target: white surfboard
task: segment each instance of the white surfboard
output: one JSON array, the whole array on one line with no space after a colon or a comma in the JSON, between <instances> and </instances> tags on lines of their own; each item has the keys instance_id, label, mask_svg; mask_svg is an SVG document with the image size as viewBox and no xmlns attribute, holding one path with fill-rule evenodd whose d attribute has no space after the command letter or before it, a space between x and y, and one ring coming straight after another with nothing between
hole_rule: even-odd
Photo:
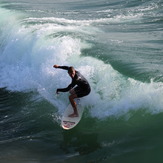
<instances>
[{"instance_id":1,"label":"white surfboard","mask_svg":"<svg viewBox=\"0 0 163 163\"><path fill-rule=\"evenodd\" d=\"M64 112L61 120L61 124L62 128L68 130L73 128L78 124L81 119L83 113L84 107L81 106L79 102L77 102L77 107L79 116L77 117L69 117L69 115L73 113L73 109L70 103Z\"/></svg>"}]
</instances>

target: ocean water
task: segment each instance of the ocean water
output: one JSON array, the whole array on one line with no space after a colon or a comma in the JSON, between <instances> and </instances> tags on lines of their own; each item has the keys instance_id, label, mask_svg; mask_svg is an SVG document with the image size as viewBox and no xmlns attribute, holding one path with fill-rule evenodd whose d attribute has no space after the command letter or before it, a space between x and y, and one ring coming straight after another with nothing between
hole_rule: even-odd
<instances>
[{"instance_id":1,"label":"ocean water","mask_svg":"<svg viewBox=\"0 0 163 163\"><path fill-rule=\"evenodd\" d=\"M163 158L162 154L163 150L163 0L157 0L45 0L0 0L0 163L7 163L96 163L100 162L109 163L163 163ZM65 71L52 68L54 64L73 66L78 70L87 78L91 85L92 91L89 95L80 100L85 109L82 119L78 125L73 129L69 131L63 130L60 125L61 115L69 103L68 98L68 93L55 94L56 89L60 87L65 87L71 82L70 78Z\"/></svg>"}]
</instances>

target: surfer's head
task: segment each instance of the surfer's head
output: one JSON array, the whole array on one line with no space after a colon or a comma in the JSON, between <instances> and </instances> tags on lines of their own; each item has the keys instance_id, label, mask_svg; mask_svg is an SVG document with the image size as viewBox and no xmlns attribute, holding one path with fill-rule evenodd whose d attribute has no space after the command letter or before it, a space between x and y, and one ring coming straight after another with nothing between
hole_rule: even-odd
<instances>
[{"instance_id":1,"label":"surfer's head","mask_svg":"<svg viewBox=\"0 0 163 163\"><path fill-rule=\"evenodd\" d=\"M69 67L68 72L68 73L72 79L75 75L75 71L74 67Z\"/></svg>"}]
</instances>

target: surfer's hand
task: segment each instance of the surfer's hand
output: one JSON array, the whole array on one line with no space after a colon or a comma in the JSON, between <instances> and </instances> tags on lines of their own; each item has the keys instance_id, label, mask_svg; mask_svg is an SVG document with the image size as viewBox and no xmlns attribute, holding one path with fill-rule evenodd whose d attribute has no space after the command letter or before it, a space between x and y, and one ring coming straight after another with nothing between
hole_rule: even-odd
<instances>
[{"instance_id":1,"label":"surfer's hand","mask_svg":"<svg viewBox=\"0 0 163 163\"><path fill-rule=\"evenodd\" d=\"M54 65L53 68L58 68L59 66L58 65Z\"/></svg>"},{"instance_id":2,"label":"surfer's hand","mask_svg":"<svg viewBox=\"0 0 163 163\"><path fill-rule=\"evenodd\" d=\"M56 94L59 94L58 90L56 90Z\"/></svg>"}]
</instances>

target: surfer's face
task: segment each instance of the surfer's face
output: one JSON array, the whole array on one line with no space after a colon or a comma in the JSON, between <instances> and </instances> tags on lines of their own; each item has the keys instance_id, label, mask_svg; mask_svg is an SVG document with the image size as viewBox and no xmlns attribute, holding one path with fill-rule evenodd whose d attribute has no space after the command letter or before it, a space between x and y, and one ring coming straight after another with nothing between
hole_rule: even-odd
<instances>
[{"instance_id":1,"label":"surfer's face","mask_svg":"<svg viewBox=\"0 0 163 163\"><path fill-rule=\"evenodd\" d=\"M71 71L73 72L69 72L69 76L72 78L74 78L75 74L75 71Z\"/></svg>"}]
</instances>

